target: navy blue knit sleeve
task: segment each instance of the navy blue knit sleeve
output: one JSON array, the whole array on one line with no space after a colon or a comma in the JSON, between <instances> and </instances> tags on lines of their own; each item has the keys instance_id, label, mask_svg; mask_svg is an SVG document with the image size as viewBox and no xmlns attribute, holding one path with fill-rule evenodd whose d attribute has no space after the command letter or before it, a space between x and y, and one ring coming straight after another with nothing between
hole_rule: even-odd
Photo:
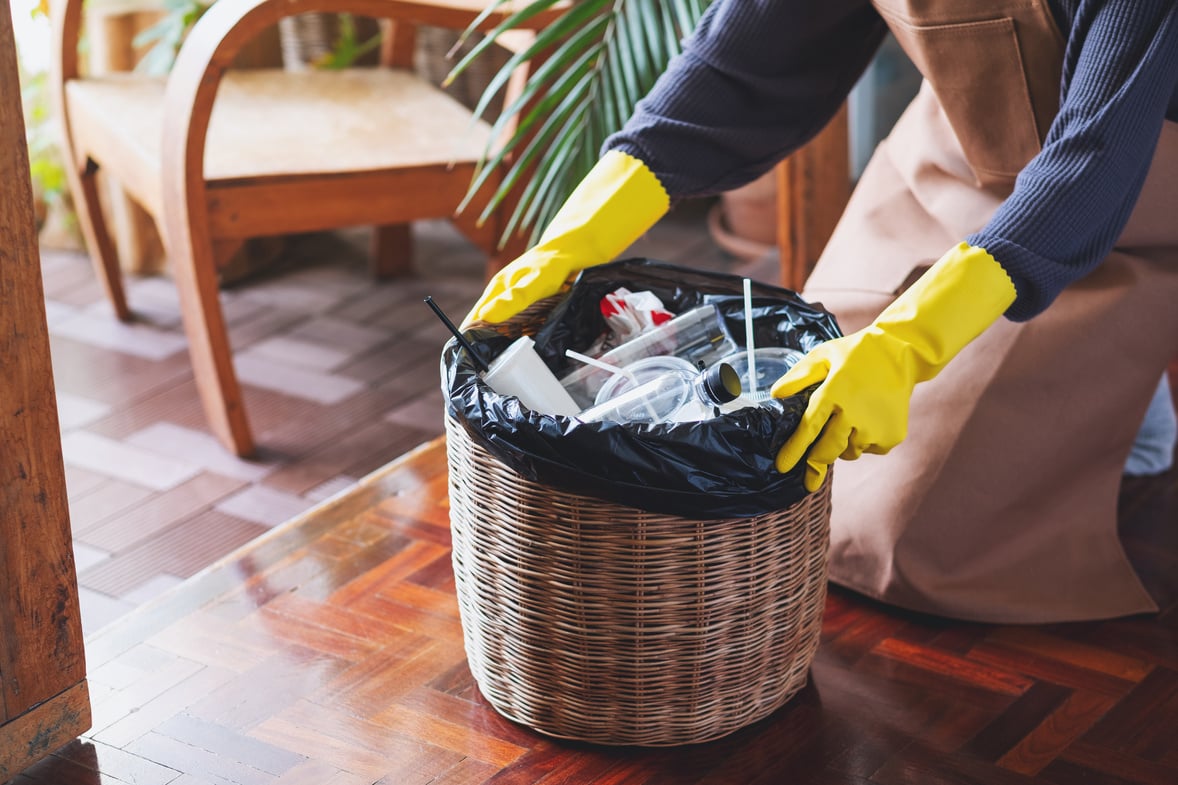
<instances>
[{"instance_id":1,"label":"navy blue knit sleeve","mask_svg":"<svg viewBox=\"0 0 1178 785\"><path fill-rule=\"evenodd\" d=\"M714 0L683 48L620 132L608 139L603 150L619 149L645 162L674 199L717 193L750 182L815 135L835 113L870 60L887 31L882 20L866 0Z\"/></svg>"},{"instance_id":2,"label":"navy blue knit sleeve","mask_svg":"<svg viewBox=\"0 0 1178 785\"><path fill-rule=\"evenodd\" d=\"M1013 320L1027 320L1047 307L1062 289L1098 265L1112 249L1137 200L1178 82L1178 8L1173 0L1060 0L1059 17L1069 17L1060 109L1040 153L1020 172L1013 192L983 229L965 239L973 245L983 247L1003 265L1015 284L1019 296L1006 315Z\"/></svg>"}]
</instances>

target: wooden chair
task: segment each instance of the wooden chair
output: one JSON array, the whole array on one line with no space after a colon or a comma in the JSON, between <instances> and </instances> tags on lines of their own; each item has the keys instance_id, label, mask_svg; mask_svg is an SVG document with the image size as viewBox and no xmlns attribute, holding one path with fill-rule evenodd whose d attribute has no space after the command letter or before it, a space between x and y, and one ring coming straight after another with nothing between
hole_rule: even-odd
<instances>
[{"instance_id":1,"label":"wooden chair","mask_svg":"<svg viewBox=\"0 0 1178 785\"><path fill-rule=\"evenodd\" d=\"M246 238L371 224L376 226L373 259L378 274L395 276L410 269L409 221L454 216L490 132L486 123L473 124L466 108L412 72L414 32L418 25L464 29L485 6L485 0L218 0L192 29L166 82L128 73L83 79L77 59L83 0L58 0L54 8L54 86L70 164L67 168L81 227L99 277L119 320L131 320L115 250L98 201L95 172L103 167L154 217L167 249L179 295L196 383L212 431L234 454L249 457L255 450L218 295L218 267ZM247 42L282 18L308 12L350 13L380 19L385 28L383 67L292 73L277 69L232 69L235 56ZM490 273L524 250L516 245L498 250L499 222L475 226L476 206L454 219L457 227L488 254Z\"/></svg>"}]
</instances>

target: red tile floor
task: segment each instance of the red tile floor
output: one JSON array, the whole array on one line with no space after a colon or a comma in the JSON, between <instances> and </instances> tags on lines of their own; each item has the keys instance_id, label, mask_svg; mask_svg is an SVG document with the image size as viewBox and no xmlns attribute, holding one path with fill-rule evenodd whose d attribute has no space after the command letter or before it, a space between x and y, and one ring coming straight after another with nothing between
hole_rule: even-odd
<instances>
[{"instance_id":1,"label":"red tile floor","mask_svg":"<svg viewBox=\"0 0 1178 785\"><path fill-rule=\"evenodd\" d=\"M258 460L240 461L222 449L207 430L196 395L174 287L166 277L129 278L127 294L139 320L129 325L114 320L84 254L43 249L42 260L71 517L80 585L83 627L87 636L276 526L442 431L442 405L438 377L438 353L449 334L421 301L428 294L458 320L474 302L482 287L483 256L443 222L417 224L414 278L377 283L367 274L364 231L289 238L279 259L262 274L224 290L223 302L259 453ZM774 282L778 273L771 257L751 265L723 254L705 231L706 201L681 205L630 250L633 254L711 269L736 271Z\"/></svg>"}]
</instances>

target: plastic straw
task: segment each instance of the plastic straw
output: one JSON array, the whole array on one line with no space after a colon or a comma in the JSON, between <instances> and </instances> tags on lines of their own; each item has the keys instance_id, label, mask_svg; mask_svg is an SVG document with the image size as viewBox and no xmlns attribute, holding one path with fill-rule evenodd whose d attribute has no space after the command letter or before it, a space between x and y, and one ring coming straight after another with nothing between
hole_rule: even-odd
<instances>
[{"instance_id":1,"label":"plastic straw","mask_svg":"<svg viewBox=\"0 0 1178 785\"><path fill-rule=\"evenodd\" d=\"M446 326L464 349L468 352L479 371L485 373L489 370L489 366L468 340L462 334L434 301L431 296L426 296L424 301Z\"/></svg>"},{"instance_id":2,"label":"plastic straw","mask_svg":"<svg viewBox=\"0 0 1178 785\"><path fill-rule=\"evenodd\" d=\"M614 365L580 353L570 349L566 349L566 356L584 363L612 373L624 375L632 381L636 381L634 374L619 366Z\"/></svg>"},{"instance_id":3,"label":"plastic straw","mask_svg":"<svg viewBox=\"0 0 1178 785\"><path fill-rule=\"evenodd\" d=\"M751 281L748 277L743 280L746 343L747 359L750 393L754 395L758 392L755 357L754 334L752 311Z\"/></svg>"},{"instance_id":4,"label":"plastic straw","mask_svg":"<svg viewBox=\"0 0 1178 785\"><path fill-rule=\"evenodd\" d=\"M628 379L637 387L639 383L636 374L626 369L577 352L571 349L566 349L566 356L610 373L622 375ZM648 402L644 400L644 406L654 421L658 419L657 413Z\"/></svg>"}]
</instances>

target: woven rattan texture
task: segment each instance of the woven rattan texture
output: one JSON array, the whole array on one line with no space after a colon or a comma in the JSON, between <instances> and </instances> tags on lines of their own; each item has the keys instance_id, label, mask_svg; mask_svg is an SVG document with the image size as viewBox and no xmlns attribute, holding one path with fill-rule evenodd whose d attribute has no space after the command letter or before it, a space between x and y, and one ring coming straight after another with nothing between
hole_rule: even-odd
<instances>
[{"instance_id":1,"label":"woven rattan texture","mask_svg":"<svg viewBox=\"0 0 1178 785\"><path fill-rule=\"evenodd\" d=\"M826 589L830 502L828 486L785 510L747 519L697 521L656 514L567 493L529 481L474 442L460 424L448 418L447 433L454 566L465 645L471 671L485 697L503 715L549 735L603 744L659 746L693 743L723 736L770 714L804 686L819 639Z\"/></svg>"}]
</instances>

